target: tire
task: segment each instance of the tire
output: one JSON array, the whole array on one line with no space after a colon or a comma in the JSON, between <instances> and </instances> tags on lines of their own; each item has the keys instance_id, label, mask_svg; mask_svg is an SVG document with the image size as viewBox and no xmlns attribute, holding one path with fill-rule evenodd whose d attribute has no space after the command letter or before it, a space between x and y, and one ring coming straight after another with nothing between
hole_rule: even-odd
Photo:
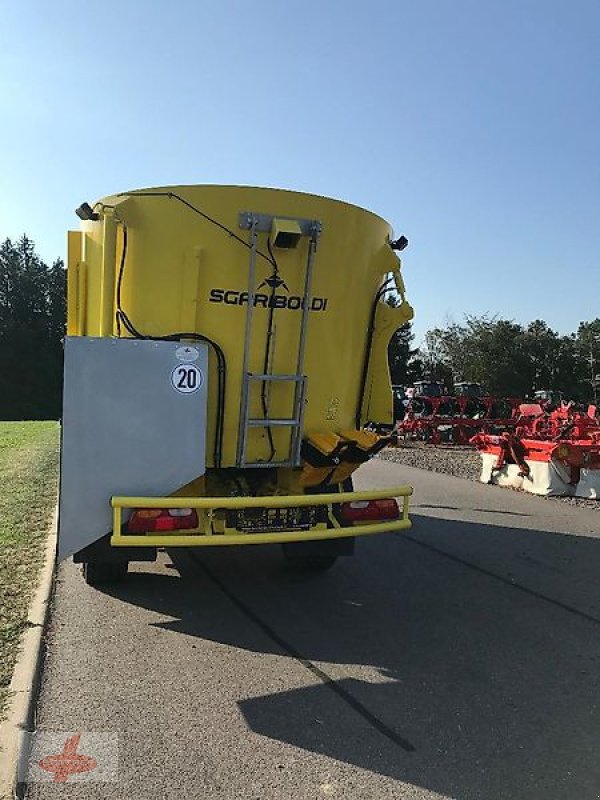
<instances>
[{"instance_id":1,"label":"tire","mask_svg":"<svg viewBox=\"0 0 600 800\"><path fill-rule=\"evenodd\" d=\"M335 565L338 556L349 556L353 554L354 546L354 538L349 538L318 541L294 542L286 543L281 546L284 558L289 568L297 572L311 573L315 574L325 572ZM354 489L352 477L347 477L339 487L344 492L352 492ZM317 495L321 492L313 490L313 494ZM329 522L328 527L333 527ZM331 487L326 487L331 491Z\"/></svg>"},{"instance_id":2,"label":"tire","mask_svg":"<svg viewBox=\"0 0 600 800\"><path fill-rule=\"evenodd\" d=\"M106 584L116 583L124 579L128 570L128 561L93 561L83 563L83 576L86 583L91 586L100 586Z\"/></svg>"}]
</instances>

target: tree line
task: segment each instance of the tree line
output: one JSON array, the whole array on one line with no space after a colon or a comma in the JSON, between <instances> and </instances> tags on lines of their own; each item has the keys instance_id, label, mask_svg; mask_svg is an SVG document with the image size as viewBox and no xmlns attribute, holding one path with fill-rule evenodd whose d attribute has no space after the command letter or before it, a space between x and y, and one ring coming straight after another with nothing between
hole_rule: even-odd
<instances>
[{"instance_id":1,"label":"tree line","mask_svg":"<svg viewBox=\"0 0 600 800\"><path fill-rule=\"evenodd\" d=\"M0 246L0 372L2 376L0 396L0 420L33 419L58 419L61 413L63 348L66 310L66 274L62 260L58 259L49 266L36 254L33 241L25 236L15 242L7 238Z\"/></svg>"},{"instance_id":2,"label":"tree line","mask_svg":"<svg viewBox=\"0 0 600 800\"><path fill-rule=\"evenodd\" d=\"M585 403L593 400L600 385L595 376L600 375L600 318L580 323L576 332L561 336L543 320L537 319L524 326L512 320L488 315L465 317L462 323L451 322L427 331L421 348L413 348L414 337L409 324L395 334L390 344L389 357L393 383L406 386L419 379L439 381L451 391L454 383L461 380L482 384L487 393L499 396L528 397L538 390L549 390L561 393L566 398Z\"/></svg>"},{"instance_id":3,"label":"tree line","mask_svg":"<svg viewBox=\"0 0 600 800\"><path fill-rule=\"evenodd\" d=\"M410 322L393 335L388 351L392 383L407 386L420 379L440 381L451 391L454 382L461 380L481 383L491 395L524 397L541 388L561 392L565 397L583 402L593 399L593 379L600 371L600 319L581 323L575 333L560 335L541 319L523 326L509 319L483 315L465 317L462 323L451 322L427 331L423 346L416 348ZM62 397L63 347L66 311L66 273L61 258L48 265L37 254L32 240L24 236L15 242L7 238L0 246L0 367L2 378L0 397L0 420L60 418ZM395 297L387 300L395 305Z\"/></svg>"}]
</instances>

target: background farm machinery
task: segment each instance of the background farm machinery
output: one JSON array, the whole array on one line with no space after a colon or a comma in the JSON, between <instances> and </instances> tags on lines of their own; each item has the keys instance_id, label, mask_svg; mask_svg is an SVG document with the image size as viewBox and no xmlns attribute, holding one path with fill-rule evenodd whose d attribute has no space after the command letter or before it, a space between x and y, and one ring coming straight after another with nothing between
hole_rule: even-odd
<instances>
[{"instance_id":1,"label":"background farm machinery","mask_svg":"<svg viewBox=\"0 0 600 800\"><path fill-rule=\"evenodd\" d=\"M584 412L572 404L562 404L557 409L534 404L521 404L519 415L513 428L500 434L478 432L470 442L478 448L482 458L482 482L509 486L542 495L578 496L593 499L600 497L600 426L596 406L591 405Z\"/></svg>"},{"instance_id":2,"label":"background farm machinery","mask_svg":"<svg viewBox=\"0 0 600 800\"><path fill-rule=\"evenodd\" d=\"M600 422L596 405L585 407L565 402L556 393L541 390L535 393L533 402L523 402L515 398L498 398L485 395L480 385L467 382L456 384L453 395L448 394L440 383L422 381L416 383L413 390L406 390L400 407L396 396L398 419L396 426L397 443L422 441L433 445L450 444L476 447L482 458L481 481L520 489L540 495L575 496L593 499L600 498Z\"/></svg>"},{"instance_id":3,"label":"background farm machinery","mask_svg":"<svg viewBox=\"0 0 600 800\"><path fill-rule=\"evenodd\" d=\"M408 390L401 407L396 396L395 405L397 415L396 432L398 441L420 441L436 444L446 443L466 446L474 435L481 432L496 433L514 429L518 420L520 400L511 398L498 398L485 395L480 384L463 382L455 385L455 392L452 396L446 393L441 383L423 381L415 383L414 391Z\"/></svg>"}]
</instances>

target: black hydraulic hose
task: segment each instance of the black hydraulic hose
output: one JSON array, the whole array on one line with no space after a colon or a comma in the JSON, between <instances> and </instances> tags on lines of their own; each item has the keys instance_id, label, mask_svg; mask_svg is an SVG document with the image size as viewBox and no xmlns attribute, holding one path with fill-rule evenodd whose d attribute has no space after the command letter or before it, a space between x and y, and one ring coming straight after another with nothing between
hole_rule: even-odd
<instances>
[{"instance_id":1,"label":"black hydraulic hose","mask_svg":"<svg viewBox=\"0 0 600 800\"><path fill-rule=\"evenodd\" d=\"M217 343L202 334L185 334L185 338L189 338L204 341L212 347L217 357L219 374L219 397L217 411L217 423L214 460L218 468L221 464L225 399L226 379L226 363L224 353ZM197 207L175 192L166 191L141 191L132 193L123 193L118 196L164 197L176 200L211 224L217 227L247 249L252 250L252 244L246 241L235 232ZM121 299L121 289L127 245L127 229L123 224L124 236L123 250L117 286L117 309L116 316L117 332L120 337L121 325L135 338L154 338L172 340L177 337L183 338L183 334L175 334L169 337L146 337L138 331L122 308ZM277 270L277 265L272 253L267 255L256 248L256 254L268 262ZM272 453L270 460L274 455L274 450L271 429L267 428Z\"/></svg>"},{"instance_id":2,"label":"black hydraulic hose","mask_svg":"<svg viewBox=\"0 0 600 800\"><path fill-rule=\"evenodd\" d=\"M217 405L217 414L213 460L217 468L221 467L222 457L224 421L224 416L226 393L226 361L224 353L220 345L205 335L194 332L179 332L163 336L151 336L143 334L135 327L122 307L122 301L121 294L123 277L126 261L128 236L127 235L127 227L123 224L123 244L116 290L116 302L117 308L116 315L117 333L120 338L122 325L133 338L143 340L176 341L183 339L188 339L205 342L212 347L217 359L218 378L217 391L218 398Z\"/></svg>"},{"instance_id":3,"label":"black hydraulic hose","mask_svg":"<svg viewBox=\"0 0 600 800\"><path fill-rule=\"evenodd\" d=\"M276 289L276 281L274 281L271 289L265 350L263 368L263 374L268 374L269 358L273 334L274 308L273 300ZM266 381L263 380L261 391L261 403L264 417L267 418L268 410L266 392ZM266 430L269 443L270 453L268 461L272 461L276 452L271 428L267 426ZM267 238L267 244L268 250L271 261L274 267L274 275L277 276L279 272L279 268L272 250L270 238Z\"/></svg>"},{"instance_id":4,"label":"black hydraulic hose","mask_svg":"<svg viewBox=\"0 0 600 800\"><path fill-rule=\"evenodd\" d=\"M157 337L145 337L165 341L193 340L207 343L214 350L217 360L218 381L217 388L217 412L213 458L215 467L220 468L222 460L223 439L224 431L224 418L226 387L226 361L224 353L222 349L215 341L204 335L193 332L178 332L167 336Z\"/></svg>"},{"instance_id":5,"label":"black hydraulic hose","mask_svg":"<svg viewBox=\"0 0 600 800\"><path fill-rule=\"evenodd\" d=\"M355 424L357 429L360 429L361 423L361 414L368 371L372 344L377 307L380 299L394 279L391 275L382 285L376 293L371 309L367 336L366 349L361 378L360 389L358 399L358 403L355 416Z\"/></svg>"},{"instance_id":6,"label":"black hydraulic hose","mask_svg":"<svg viewBox=\"0 0 600 800\"><path fill-rule=\"evenodd\" d=\"M140 192L124 193L118 196L139 197L165 197L169 199L175 199L207 221L220 229L246 248L252 250L252 245L241 237L236 233L225 225L212 217L176 193L172 192L146 191L138 191ZM267 261L273 266L276 266L274 260L268 255L257 249L256 254Z\"/></svg>"},{"instance_id":7,"label":"black hydraulic hose","mask_svg":"<svg viewBox=\"0 0 600 800\"><path fill-rule=\"evenodd\" d=\"M127 251L128 236L127 227L123 224L123 241L120 264L119 269L116 290L116 306L117 308L116 315L117 334L120 338L121 332L121 321L122 312L121 293L123 276Z\"/></svg>"}]
</instances>

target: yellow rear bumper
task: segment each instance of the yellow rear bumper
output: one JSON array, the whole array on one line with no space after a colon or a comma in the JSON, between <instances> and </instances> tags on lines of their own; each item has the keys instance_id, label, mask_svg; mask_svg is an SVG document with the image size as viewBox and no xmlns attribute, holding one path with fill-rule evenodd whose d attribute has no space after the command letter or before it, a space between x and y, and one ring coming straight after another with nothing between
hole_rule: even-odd
<instances>
[{"instance_id":1,"label":"yellow rear bumper","mask_svg":"<svg viewBox=\"0 0 600 800\"><path fill-rule=\"evenodd\" d=\"M310 495L255 497L130 497L115 496L111 500L113 511L113 530L110 542L114 547L125 546L215 546L280 543L315 540L323 540L404 530L412 527L409 515L409 499L413 491L408 485L382 490ZM227 530L217 533L215 527L218 512L229 509L301 507L302 506L327 506L331 528L325 523L319 523L307 530L298 530L252 533ZM193 508L199 511L200 525L197 530L187 532L139 534L134 535L122 534L122 510L137 508ZM342 526L331 511L334 504L382 499L391 497L402 498L400 519L390 521Z\"/></svg>"}]
</instances>

